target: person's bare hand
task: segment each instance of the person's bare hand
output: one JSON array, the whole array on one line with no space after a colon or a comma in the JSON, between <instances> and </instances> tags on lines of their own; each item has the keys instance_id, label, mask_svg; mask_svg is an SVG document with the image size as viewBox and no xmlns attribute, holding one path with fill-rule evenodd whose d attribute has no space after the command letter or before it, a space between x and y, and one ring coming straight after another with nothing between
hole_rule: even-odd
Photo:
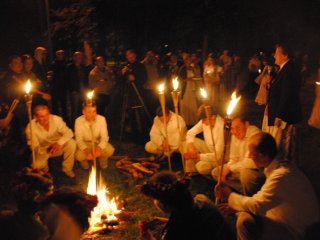
<instances>
[{"instance_id":1,"label":"person's bare hand","mask_svg":"<svg viewBox=\"0 0 320 240\"><path fill-rule=\"evenodd\" d=\"M89 148L85 148L83 151L85 155L87 160L93 160L93 156L92 152Z\"/></svg>"},{"instance_id":2,"label":"person's bare hand","mask_svg":"<svg viewBox=\"0 0 320 240\"><path fill-rule=\"evenodd\" d=\"M222 203L223 202L227 202L229 196L232 192L231 188L225 185L226 184L217 184L214 189L215 194L216 198L220 199Z\"/></svg>"},{"instance_id":3,"label":"person's bare hand","mask_svg":"<svg viewBox=\"0 0 320 240\"><path fill-rule=\"evenodd\" d=\"M188 152L184 154L184 159L187 160L192 160L199 161L200 157L200 156L198 152Z\"/></svg>"},{"instance_id":4,"label":"person's bare hand","mask_svg":"<svg viewBox=\"0 0 320 240\"><path fill-rule=\"evenodd\" d=\"M279 128L281 126L282 120L279 118L275 118L274 125L275 126Z\"/></svg>"},{"instance_id":5,"label":"person's bare hand","mask_svg":"<svg viewBox=\"0 0 320 240\"><path fill-rule=\"evenodd\" d=\"M226 203L221 203L223 204L220 204L217 206L222 215L226 217L231 215L237 212L237 211L232 208Z\"/></svg>"},{"instance_id":6,"label":"person's bare hand","mask_svg":"<svg viewBox=\"0 0 320 240\"><path fill-rule=\"evenodd\" d=\"M49 153L54 155L55 154L60 151L61 147L62 146L57 143L55 143L50 146Z\"/></svg>"},{"instance_id":7,"label":"person's bare hand","mask_svg":"<svg viewBox=\"0 0 320 240\"><path fill-rule=\"evenodd\" d=\"M128 80L131 81L135 81L135 76L133 74L129 74L128 76Z\"/></svg>"},{"instance_id":8,"label":"person's bare hand","mask_svg":"<svg viewBox=\"0 0 320 240\"><path fill-rule=\"evenodd\" d=\"M100 157L101 156L101 152L102 152L101 148L97 146L95 149L95 157Z\"/></svg>"},{"instance_id":9,"label":"person's bare hand","mask_svg":"<svg viewBox=\"0 0 320 240\"><path fill-rule=\"evenodd\" d=\"M164 151L165 152L169 152L170 151L170 147L167 140L164 140L162 144Z\"/></svg>"}]
</instances>

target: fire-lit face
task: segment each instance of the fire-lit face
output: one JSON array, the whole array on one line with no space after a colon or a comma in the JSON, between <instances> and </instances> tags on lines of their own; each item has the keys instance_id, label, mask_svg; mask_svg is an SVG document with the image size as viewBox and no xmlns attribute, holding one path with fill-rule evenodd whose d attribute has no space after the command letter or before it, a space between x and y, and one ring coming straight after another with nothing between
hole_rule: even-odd
<instances>
[{"instance_id":1,"label":"fire-lit face","mask_svg":"<svg viewBox=\"0 0 320 240\"><path fill-rule=\"evenodd\" d=\"M75 54L74 52L73 58L74 64L77 65L81 65L83 61L83 54L80 52L76 52Z\"/></svg>"},{"instance_id":2,"label":"fire-lit face","mask_svg":"<svg viewBox=\"0 0 320 240\"><path fill-rule=\"evenodd\" d=\"M231 132L236 138L240 140L244 139L244 138L246 134L247 128L249 124L248 122L244 122L240 120L242 119L236 118L232 121L231 128Z\"/></svg>"},{"instance_id":3,"label":"fire-lit face","mask_svg":"<svg viewBox=\"0 0 320 240\"><path fill-rule=\"evenodd\" d=\"M49 110L46 108L41 108L37 110L35 114L36 119L39 124L44 127L48 127L49 126L50 114Z\"/></svg>"},{"instance_id":4,"label":"fire-lit face","mask_svg":"<svg viewBox=\"0 0 320 240\"><path fill-rule=\"evenodd\" d=\"M100 69L104 69L105 67L105 59L104 58L100 56L101 57L97 57L96 59L96 63L95 61L96 66Z\"/></svg>"},{"instance_id":5,"label":"fire-lit face","mask_svg":"<svg viewBox=\"0 0 320 240\"><path fill-rule=\"evenodd\" d=\"M84 115L86 120L89 122L91 122L95 120L97 115L96 107L88 106L86 106L83 110L83 115Z\"/></svg>"},{"instance_id":6,"label":"fire-lit face","mask_svg":"<svg viewBox=\"0 0 320 240\"><path fill-rule=\"evenodd\" d=\"M14 72L19 73L21 73L23 69L23 65L22 60L20 57L19 57L12 59L12 60L9 65L10 69Z\"/></svg>"},{"instance_id":7,"label":"fire-lit face","mask_svg":"<svg viewBox=\"0 0 320 240\"><path fill-rule=\"evenodd\" d=\"M261 153L255 148L254 144L251 143L250 142L248 147L249 149L249 158L251 158L254 162L257 168L265 168L269 163L268 158L269 157Z\"/></svg>"},{"instance_id":8,"label":"fire-lit face","mask_svg":"<svg viewBox=\"0 0 320 240\"><path fill-rule=\"evenodd\" d=\"M33 59L31 58L29 58L25 60L24 63L24 68L27 73L28 73L32 70L33 66Z\"/></svg>"},{"instance_id":9,"label":"fire-lit face","mask_svg":"<svg viewBox=\"0 0 320 240\"><path fill-rule=\"evenodd\" d=\"M136 57L137 57L135 53L135 52L128 50L126 53L126 58L128 62L133 63L136 61Z\"/></svg>"},{"instance_id":10,"label":"fire-lit face","mask_svg":"<svg viewBox=\"0 0 320 240\"><path fill-rule=\"evenodd\" d=\"M283 55L283 51L281 47L277 47L274 55L275 63L276 64L279 66L286 62L288 60L288 56L284 54Z\"/></svg>"},{"instance_id":11,"label":"fire-lit face","mask_svg":"<svg viewBox=\"0 0 320 240\"><path fill-rule=\"evenodd\" d=\"M210 125L211 123L211 126L214 126L216 121L216 117L214 114L212 117L211 115L210 122L208 118L202 119L202 123L205 125Z\"/></svg>"}]
</instances>

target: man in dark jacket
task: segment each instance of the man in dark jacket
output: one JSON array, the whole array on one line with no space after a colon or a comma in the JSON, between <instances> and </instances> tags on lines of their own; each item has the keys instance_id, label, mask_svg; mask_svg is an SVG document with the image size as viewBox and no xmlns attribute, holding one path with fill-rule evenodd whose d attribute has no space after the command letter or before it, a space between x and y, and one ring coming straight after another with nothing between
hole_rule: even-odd
<instances>
[{"instance_id":1,"label":"man in dark jacket","mask_svg":"<svg viewBox=\"0 0 320 240\"><path fill-rule=\"evenodd\" d=\"M87 67L83 65L84 57L83 53L78 51L73 54L73 62L67 67L67 71L68 81L70 81L69 85L69 89L71 98L71 126L74 126L74 122L77 117L81 115L82 104L83 96L85 93L85 89L89 88L88 87L88 76L90 69L91 71L91 66L87 66Z\"/></svg>"},{"instance_id":2,"label":"man in dark jacket","mask_svg":"<svg viewBox=\"0 0 320 240\"><path fill-rule=\"evenodd\" d=\"M67 67L66 65L64 51L62 50L57 50L55 59L51 65L50 69L53 71L51 87L52 99L52 110L54 114L62 116L65 122L69 123L69 119L67 109L67 75L66 77L67 71ZM61 107L61 112L60 110Z\"/></svg>"},{"instance_id":3,"label":"man in dark jacket","mask_svg":"<svg viewBox=\"0 0 320 240\"><path fill-rule=\"evenodd\" d=\"M300 83L301 81L299 73L293 62L290 58L290 49L284 45L277 45L274 57L275 58L275 62L280 68L276 77L272 82L269 90L268 105L268 126L278 129L282 132L282 138L280 142L280 147L287 159L289 156L289 148L291 148L293 139L293 134L295 131L295 124L299 123L302 119L302 114L300 100Z\"/></svg>"}]
</instances>

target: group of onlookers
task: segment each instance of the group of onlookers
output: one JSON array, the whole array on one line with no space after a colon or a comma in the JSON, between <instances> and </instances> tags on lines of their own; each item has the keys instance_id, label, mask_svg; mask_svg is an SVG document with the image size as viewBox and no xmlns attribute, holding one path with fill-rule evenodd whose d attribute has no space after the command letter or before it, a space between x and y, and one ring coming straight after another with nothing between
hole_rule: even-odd
<instances>
[{"instance_id":1,"label":"group of onlookers","mask_svg":"<svg viewBox=\"0 0 320 240\"><path fill-rule=\"evenodd\" d=\"M225 98L237 85L240 62L239 57L230 58L227 50L219 57L210 54L202 65L197 54L182 53L180 65L178 56L171 54L166 64L160 64L160 60L154 52L148 51L141 63L137 58L137 54L131 49L126 51L126 64L120 67L120 71L114 71L106 65L105 57L98 56L93 60L89 45L84 52L74 52L71 65L66 63L63 49L56 51L56 58L50 66L45 66L45 49L41 47L37 48L34 55L12 56L9 62L9 70L4 79L5 86L3 95L10 104L15 98L20 101L15 110L14 126L17 139L22 142L25 135L32 150L32 167L48 171L48 158L63 155L62 170L68 177L75 177L73 170L74 160L78 160L84 169L89 169L91 160L97 160L102 170L108 166L108 159L115 150L109 141L106 113L112 99L115 86L120 84L122 88L121 94L126 104L115 103L117 112L121 111L121 125L128 119L132 136L145 142L144 135L150 135L150 140L145 145L145 150L152 154L169 156L175 151L180 153L186 175L191 177L195 174L210 176L218 182L215 188L215 197L226 204L222 207L224 211L237 211L237 239L257 239L262 236L268 239L272 236L278 239L298 239L304 236L307 227L319 221L318 201L309 181L294 164L295 128L302 119L302 114L299 96L301 83L300 72L292 58L290 48L283 44L276 46L274 57L274 65L269 62L260 63L256 55L249 62L250 77L261 85L255 102L266 105L262 129L250 124L248 118L240 114L235 114L229 124L231 136L229 151L226 151L228 144L225 132L226 120L219 115L219 108ZM164 239L194 239L194 233L201 233L204 239L219 235L217 225L229 232L223 220L207 201L200 198L192 199L185 182L178 181L175 175L169 173L156 176L141 189L143 193L156 199L161 209L171 214L163 234ZM153 113L149 112L158 106L155 88L164 79L168 86L174 77L178 77L180 84L179 116L167 107L158 107L152 125L145 124ZM34 119L28 123L27 113L23 97L25 93L24 87L27 79L32 81L34 99L33 104ZM207 105L200 104L199 87L205 87L209 95ZM94 90L94 101L90 101L85 97L89 90ZM153 239L146 226L142 235L146 239ZM217 223L213 226L204 221L205 216ZM187 201L182 204L176 201L182 196ZM211 209L206 216L201 213L205 209ZM225 239L232 239L233 235L225 235ZM301 207L305 202L309 203L302 209Z\"/></svg>"}]
</instances>

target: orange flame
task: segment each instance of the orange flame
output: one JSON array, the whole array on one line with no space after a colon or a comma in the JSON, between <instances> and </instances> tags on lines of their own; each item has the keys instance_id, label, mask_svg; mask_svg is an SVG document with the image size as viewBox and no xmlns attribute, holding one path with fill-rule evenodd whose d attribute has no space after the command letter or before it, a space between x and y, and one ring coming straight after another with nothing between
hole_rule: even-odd
<instances>
[{"instance_id":1,"label":"orange flame","mask_svg":"<svg viewBox=\"0 0 320 240\"><path fill-rule=\"evenodd\" d=\"M179 82L177 77L173 79L172 82L174 91L176 91L177 90L179 86Z\"/></svg>"},{"instance_id":2,"label":"orange flame","mask_svg":"<svg viewBox=\"0 0 320 240\"><path fill-rule=\"evenodd\" d=\"M207 93L205 89L204 88L200 88L200 93L203 99L206 99L207 97Z\"/></svg>"},{"instance_id":3,"label":"orange flame","mask_svg":"<svg viewBox=\"0 0 320 240\"><path fill-rule=\"evenodd\" d=\"M158 86L158 90L159 94L163 94L164 92L165 85L166 84L162 83Z\"/></svg>"},{"instance_id":4,"label":"orange flame","mask_svg":"<svg viewBox=\"0 0 320 240\"><path fill-rule=\"evenodd\" d=\"M32 86L31 87L31 83L29 79L26 83L25 88L26 94L29 94Z\"/></svg>"},{"instance_id":5,"label":"orange flame","mask_svg":"<svg viewBox=\"0 0 320 240\"><path fill-rule=\"evenodd\" d=\"M241 98L241 96L237 97L236 94L235 90L232 94L230 103L229 104L227 111L227 115L230 116L234 109L237 104Z\"/></svg>"},{"instance_id":6,"label":"orange flame","mask_svg":"<svg viewBox=\"0 0 320 240\"><path fill-rule=\"evenodd\" d=\"M120 213L122 211L118 209L115 198L109 199L108 194L109 192L106 187L104 181L97 184L96 181L96 171L95 167L92 167L87 188L87 193L91 195L96 195L98 199L98 203L91 213L91 217L89 218L89 222L90 226L87 232L91 233L96 231L105 227L103 222L108 222L112 221L117 220L116 214ZM102 179L102 177L99 178Z\"/></svg>"}]
</instances>

